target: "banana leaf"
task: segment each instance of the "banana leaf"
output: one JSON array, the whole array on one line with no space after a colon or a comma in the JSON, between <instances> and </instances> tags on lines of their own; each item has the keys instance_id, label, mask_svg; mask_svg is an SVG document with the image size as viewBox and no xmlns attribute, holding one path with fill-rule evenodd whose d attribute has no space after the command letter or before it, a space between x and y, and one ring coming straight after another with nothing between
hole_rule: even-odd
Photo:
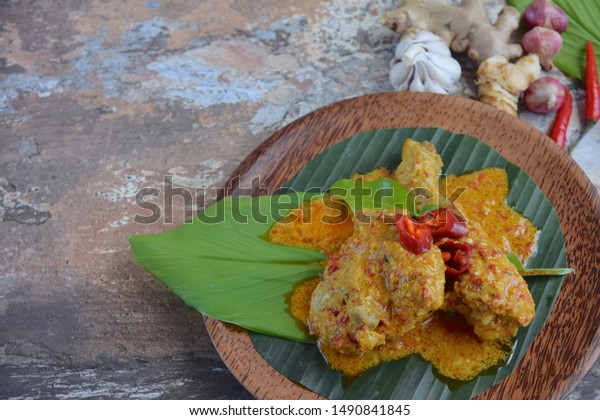
<instances>
[{"instance_id":1,"label":"banana leaf","mask_svg":"<svg viewBox=\"0 0 600 420\"><path fill-rule=\"evenodd\" d=\"M596 54L596 61L600 63L600 32L598 24L600 21L600 2L593 0L554 0L553 2L563 10L567 15L569 19L569 25L566 31L562 33L563 43L561 50L554 60L554 64L564 73L582 81L584 80L585 58L585 47L588 40L594 44L594 50ZM533 0L508 0L508 4L516 8L522 13Z\"/></svg>"},{"instance_id":2,"label":"banana leaf","mask_svg":"<svg viewBox=\"0 0 600 420\"><path fill-rule=\"evenodd\" d=\"M302 342L314 342L288 313L286 297L296 284L305 279L317 276L322 272L322 266L317 264L326 258L321 252L275 245L263 239L272 224L291 210L299 207L306 197L301 193L291 193L283 195L254 197L228 197L214 204L197 218L170 231L152 235L136 235L129 237L135 260L160 279L191 307L209 316L259 332Z\"/></svg>"},{"instance_id":3,"label":"banana leaf","mask_svg":"<svg viewBox=\"0 0 600 420\"><path fill-rule=\"evenodd\" d=\"M303 385L320 395L332 399L463 399L475 397L513 372L549 316L565 276L531 277L526 280L536 303L536 314L530 326L519 330L510 356L506 362L472 380L463 382L449 380L440 376L428 363L416 356L410 356L398 361L385 363L369 370L352 381L348 381L341 374L330 369L316 345L299 343L250 332L255 349L277 370L290 379ZM444 161L444 173L459 174L488 167L501 167L507 171L510 183L508 202L541 229L537 254L529 260L528 267L566 267L565 246L557 215L544 195L524 171L507 161L491 148L472 137L433 128L407 128L403 129L384 129L360 133L327 149L307 165L286 184L292 190L300 191L315 188L327 189L338 179L347 178L355 172L367 172L382 165L391 169L399 164L402 147L406 138L432 141Z\"/></svg>"}]
</instances>

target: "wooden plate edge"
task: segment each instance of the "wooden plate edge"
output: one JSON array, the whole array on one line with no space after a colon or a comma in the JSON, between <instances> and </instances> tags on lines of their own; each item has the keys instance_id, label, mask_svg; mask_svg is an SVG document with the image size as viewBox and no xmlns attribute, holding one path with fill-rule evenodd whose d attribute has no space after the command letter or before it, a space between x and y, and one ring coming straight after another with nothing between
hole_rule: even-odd
<instances>
[{"instance_id":1,"label":"wooden plate edge","mask_svg":"<svg viewBox=\"0 0 600 420\"><path fill-rule=\"evenodd\" d=\"M360 109L363 105L379 106L379 113L383 103L408 103L432 106L446 105L448 109L470 110L475 114L485 117L494 125L507 124L520 134L526 133L528 141L538 141L544 148L550 160L565 166L570 176L587 196L587 201L592 204L592 214L600 221L600 197L588 178L572 159L562 151L546 136L533 127L518 119L480 103L462 98L428 94L411 94L386 93L369 95L338 102L316 110L279 130L267 139L246 158L226 183L227 194L235 193L247 168L252 168L260 158L265 158L265 152L282 141L289 142L289 136L311 124L311 120L322 118L323 114L343 115L343 109ZM257 398L278 399L322 398L315 393L288 379L272 368L254 349L246 331L207 317L206 324L213 343L225 363L240 382ZM518 387L520 369L534 369L528 353L519 367L512 375L482 394L479 398L561 398L572 390L589 369L600 353L600 334L597 329L584 353L569 377L559 381L554 377L552 391L543 393L529 392ZM442 112L433 126L475 137L492 147L510 161L520 166L519 159L510 159L510 142L493 145L480 134L481 128L461 130L455 123L444 124ZM343 140L353 134L370 129L395 127L426 126L422 122L414 125L391 125L383 118L364 124L359 122L344 130L339 130L338 137L330 141L325 147ZM545 177L534 170L527 172L550 199L548 187L544 182ZM269 371L272 384L259 383L252 379L258 369ZM536 340L541 342L544 333L557 315L556 309ZM229 336L235 345L223 344L223 336ZM572 244L565 237L568 255ZM563 289L557 301L557 306L565 294ZM563 220L559 211L559 218L564 231ZM599 316L596 310L595 319Z\"/></svg>"}]
</instances>

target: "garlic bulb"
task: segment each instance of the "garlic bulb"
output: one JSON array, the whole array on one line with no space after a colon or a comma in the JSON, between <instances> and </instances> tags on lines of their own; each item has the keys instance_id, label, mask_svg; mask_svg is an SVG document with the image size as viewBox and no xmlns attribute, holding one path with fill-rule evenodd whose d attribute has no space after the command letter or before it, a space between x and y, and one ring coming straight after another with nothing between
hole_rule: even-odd
<instances>
[{"instance_id":1,"label":"garlic bulb","mask_svg":"<svg viewBox=\"0 0 600 420\"><path fill-rule=\"evenodd\" d=\"M416 32L408 31L402 38L395 51L395 55L390 64L390 82L395 90L400 91L429 92L447 94L455 91L457 82L461 75L461 68L458 62L452 58L448 47L443 40L433 33L426 31Z\"/></svg>"}]
</instances>

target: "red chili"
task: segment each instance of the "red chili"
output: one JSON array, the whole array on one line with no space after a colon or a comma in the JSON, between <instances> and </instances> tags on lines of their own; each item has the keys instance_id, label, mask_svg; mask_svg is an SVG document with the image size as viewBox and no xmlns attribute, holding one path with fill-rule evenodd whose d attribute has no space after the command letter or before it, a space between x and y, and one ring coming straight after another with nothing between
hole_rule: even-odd
<instances>
[{"instance_id":1,"label":"red chili","mask_svg":"<svg viewBox=\"0 0 600 420\"><path fill-rule=\"evenodd\" d=\"M326 269L327 274L330 275L336 271L340 268L338 260L340 256L341 255L330 255Z\"/></svg>"},{"instance_id":2,"label":"red chili","mask_svg":"<svg viewBox=\"0 0 600 420\"><path fill-rule=\"evenodd\" d=\"M558 110L552 127L550 132L550 136L560 147L564 149L566 145L566 135L572 112L573 104L572 97L568 89L564 86L565 94L564 102L560 109Z\"/></svg>"},{"instance_id":3,"label":"red chili","mask_svg":"<svg viewBox=\"0 0 600 420\"><path fill-rule=\"evenodd\" d=\"M438 246L442 252L442 257L446 266L446 272L445 270L446 277L451 279L456 280L458 276L467 272L469 267L469 262L472 252L472 245L468 243L456 241L449 239L438 244Z\"/></svg>"},{"instance_id":4,"label":"red chili","mask_svg":"<svg viewBox=\"0 0 600 420\"><path fill-rule=\"evenodd\" d=\"M430 228L434 240L438 240L444 237L455 239L458 239L467 235L468 233L468 228L466 223L462 218L446 208L439 208L426 213L419 219L419 223L423 223Z\"/></svg>"},{"instance_id":5,"label":"red chili","mask_svg":"<svg viewBox=\"0 0 600 420\"><path fill-rule=\"evenodd\" d=\"M600 85L598 77L598 73L595 54L593 45L591 41L587 41L586 48L585 86L585 115L586 119L596 122L600 120Z\"/></svg>"},{"instance_id":6,"label":"red chili","mask_svg":"<svg viewBox=\"0 0 600 420\"><path fill-rule=\"evenodd\" d=\"M405 214L401 214L397 216L395 223L397 227L400 241L407 249L416 254L419 254L428 251L431 247L433 243L433 237L430 229L425 225L418 223Z\"/></svg>"}]
</instances>

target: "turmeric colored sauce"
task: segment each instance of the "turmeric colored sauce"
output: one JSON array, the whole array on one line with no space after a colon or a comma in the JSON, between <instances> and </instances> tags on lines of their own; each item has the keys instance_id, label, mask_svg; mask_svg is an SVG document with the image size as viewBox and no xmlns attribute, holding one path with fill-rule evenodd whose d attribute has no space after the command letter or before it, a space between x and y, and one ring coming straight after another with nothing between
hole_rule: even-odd
<instances>
[{"instance_id":1,"label":"turmeric colored sauce","mask_svg":"<svg viewBox=\"0 0 600 420\"><path fill-rule=\"evenodd\" d=\"M336 252L344 241L353 234L353 223L348 208L345 203L327 198L320 197L306 203L301 207L293 211L285 217L274 224L268 233L269 241L276 244L323 250L329 254Z\"/></svg>"},{"instance_id":2,"label":"turmeric colored sauce","mask_svg":"<svg viewBox=\"0 0 600 420\"><path fill-rule=\"evenodd\" d=\"M450 175L440 181L440 188L442 195L448 198L455 192L456 196L462 190L464 191L454 200L454 204L468 220L479 222L490 239L506 253L511 253L516 255L522 263L535 253L538 234L537 228L526 218L506 204L509 186L507 174L502 168L487 168L479 171L463 175Z\"/></svg>"},{"instance_id":3,"label":"turmeric colored sauce","mask_svg":"<svg viewBox=\"0 0 600 420\"><path fill-rule=\"evenodd\" d=\"M344 354L321 344L320 349L332 369L342 372L346 377L354 377L366 370L383 362L397 360L412 354L417 354L432 364L442 376L459 380L469 380L485 369L496 365L507 358L510 350L506 342L499 340L479 340L462 315L454 312L437 311L430 319L393 341L362 354ZM308 314L311 295L319 280L312 279L301 284L295 289L291 299L291 310L293 315L305 325Z\"/></svg>"},{"instance_id":4,"label":"turmeric colored sauce","mask_svg":"<svg viewBox=\"0 0 600 420\"><path fill-rule=\"evenodd\" d=\"M296 286L293 291L289 300L290 309L292 316L298 320L303 325L307 328L307 319L310 308L310 300L313 292L320 280L319 278L314 278L303 282Z\"/></svg>"},{"instance_id":5,"label":"turmeric colored sauce","mask_svg":"<svg viewBox=\"0 0 600 420\"><path fill-rule=\"evenodd\" d=\"M342 372L346 377L353 377L383 362L400 359L412 354L417 354L432 364L442 376L463 381L471 379L480 373L506 360L510 351L510 339L486 340L477 337L463 316L455 311L448 296L448 302L430 318L405 334L387 334L388 337L398 337L367 352L359 354L345 354L321 344L320 349L332 369ZM491 168L465 175L447 177L441 189L442 195L448 197L455 190L462 187L466 190L453 202L467 219L479 222L489 236L504 252L515 253L523 262L534 253L538 231L532 223L507 205L508 179L503 169ZM351 219L335 224L322 224L322 215L332 214L325 201L319 199L308 204L312 210L309 225L305 226L295 221L290 224L275 225L269 234L269 239L275 243L321 249L329 253L336 252L353 231ZM291 314L306 326L312 293L319 283L319 279L313 279L298 285L289 299ZM294 212L298 217L304 210L298 209Z\"/></svg>"}]
</instances>

